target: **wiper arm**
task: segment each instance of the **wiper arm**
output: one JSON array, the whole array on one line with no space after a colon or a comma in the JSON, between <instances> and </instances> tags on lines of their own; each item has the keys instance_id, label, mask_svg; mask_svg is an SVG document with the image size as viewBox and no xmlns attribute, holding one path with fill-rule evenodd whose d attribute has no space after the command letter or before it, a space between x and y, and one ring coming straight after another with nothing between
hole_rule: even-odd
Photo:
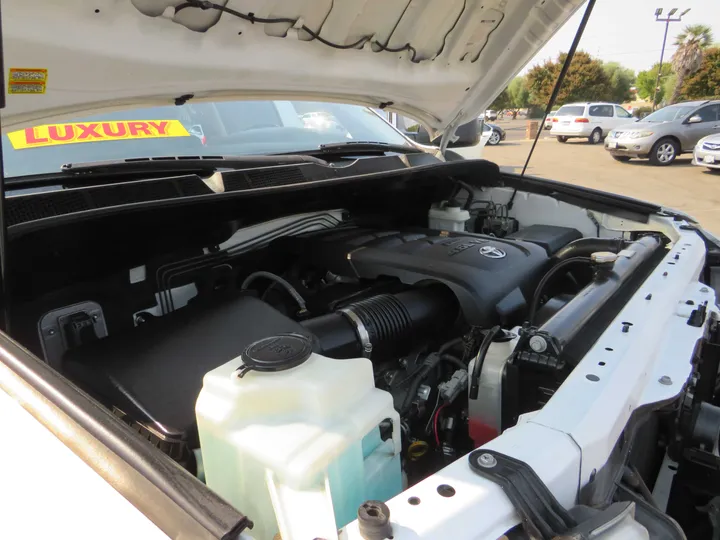
<instances>
[{"instance_id":1,"label":"wiper arm","mask_svg":"<svg viewBox=\"0 0 720 540\"><path fill-rule=\"evenodd\" d=\"M422 153L424 150L408 145L394 144L370 141L348 141L346 142L323 144L319 146L318 153L325 154L332 154L336 155L343 154L362 153L393 152L406 154L413 153Z\"/></svg>"},{"instance_id":2,"label":"wiper arm","mask_svg":"<svg viewBox=\"0 0 720 540\"><path fill-rule=\"evenodd\" d=\"M61 172L77 175L86 174L95 174L159 172L201 172L206 171L211 173L219 169L232 169L308 163L313 163L325 166L329 165L326 161L309 155L290 154L288 155L258 155L236 156L170 156L135 158L117 160L75 163L69 163L61 166Z\"/></svg>"}]
</instances>

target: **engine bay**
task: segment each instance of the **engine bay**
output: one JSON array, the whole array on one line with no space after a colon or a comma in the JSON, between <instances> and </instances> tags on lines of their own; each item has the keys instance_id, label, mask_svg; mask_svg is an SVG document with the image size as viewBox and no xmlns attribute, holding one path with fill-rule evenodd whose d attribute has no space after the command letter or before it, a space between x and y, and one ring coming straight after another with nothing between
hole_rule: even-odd
<instances>
[{"instance_id":1,"label":"engine bay","mask_svg":"<svg viewBox=\"0 0 720 540\"><path fill-rule=\"evenodd\" d=\"M608 323L666 253L667 237L653 232L588 235L587 229L518 219L480 192L463 199L453 196L424 207L425 219L401 219L336 210L296 214L237 228L199 250L166 252L93 285L107 292L108 283L124 282L125 298L97 295L79 288L53 290L17 308L17 319L29 323L17 330L29 347L155 446L257 521L261 538L275 535L280 517L266 510L279 507L283 490L317 489L317 478L303 475L293 468L324 473L338 528L348 523L363 499L387 500L514 426L522 415L541 409L568 377ZM259 496L254 483L237 478L252 478L257 470L273 471L282 486ZM314 447L318 454L300 466L278 447L304 455L304 447ZM356 484L341 485L352 460L362 465ZM333 446L353 454L334 455ZM302 426L312 438L299 435Z\"/></svg>"}]
</instances>

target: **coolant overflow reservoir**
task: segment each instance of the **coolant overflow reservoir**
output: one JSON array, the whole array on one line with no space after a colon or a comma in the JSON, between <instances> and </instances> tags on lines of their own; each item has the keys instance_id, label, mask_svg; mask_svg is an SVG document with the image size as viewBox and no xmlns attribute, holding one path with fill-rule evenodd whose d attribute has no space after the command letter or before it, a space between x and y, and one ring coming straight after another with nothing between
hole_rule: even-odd
<instances>
[{"instance_id":1,"label":"coolant overflow reservoir","mask_svg":"<svg viewBox=\"0 0 720 540\"><path fill-rule=\"evenodd\" d=\"M207 373L195 407L205 476L208 486L255 522L251 535L258 540L270 540L279 532L283 540L336 537L337 529L356 519L358 507L367 499L387 501L402 490L400 423L390 394L375 388L371 361L363 358L336 360L313 353L305 336L290 334L266 338L249 346L241 356ZM379 425L389 419L393 427L391 438L381 437Z\"/></svg>"}]
</instances>

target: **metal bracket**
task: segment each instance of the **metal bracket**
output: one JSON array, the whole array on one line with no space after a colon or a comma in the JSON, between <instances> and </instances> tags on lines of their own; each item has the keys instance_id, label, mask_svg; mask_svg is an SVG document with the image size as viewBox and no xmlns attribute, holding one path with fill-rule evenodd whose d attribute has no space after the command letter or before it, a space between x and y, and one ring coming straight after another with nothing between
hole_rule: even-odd
<instances>
[{"instance_id":1,"label":"metal bracket","mask_svg":"<svg viewBox=\"0 0 720 540\"><path fill-rule=\"evenodd\" d=\"M474 472L500 486L510 500L520 516L526 532L533 538L548 540L564 534L578 525L576 521L558 501L530 466L524 462L495 451L484 449L478 449L469 455L469 465Z\"/></svg>"},{"instance_id":2,"label":"metal bracket","mask_svg":"<svg viewBox=\"0 0 720 540\"><path fill-rule=\"evenodd\" d=\"M580 521L560 504L551 492L530 466L524 462L492 450L480 449L469 454L469 463L472 470L481 476L499 485L503 490L520 516L526 533L534 540L551 540L561 538L571 540L590 540L628 519L634 519L635 504L629 501L617 502L600 511L583 507L576 507L572 510L579 517L585 515Z\"/></svg>"}]
</instances>

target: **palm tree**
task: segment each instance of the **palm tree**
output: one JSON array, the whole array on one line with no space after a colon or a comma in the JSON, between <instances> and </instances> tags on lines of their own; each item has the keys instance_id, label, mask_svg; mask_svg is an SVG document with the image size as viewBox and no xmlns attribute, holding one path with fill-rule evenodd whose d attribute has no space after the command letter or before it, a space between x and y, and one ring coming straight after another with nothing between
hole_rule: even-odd
<instances>
[{"instance_id":1,"label":"palm tree","mask_svg":"<svg viewBox=\"0 0 720 540\"><path fill-rule=\"evenodd\" d=\"M678 47L672 58L672 64L677 76L677 80L669 103L673 103L678 100L685 78L699 69L703 59L704 49L710 46L713 40L712 32L709 26L699 24L686 26L684 30L677 36L674 44Z\"/></svg>"}]
</instances>

